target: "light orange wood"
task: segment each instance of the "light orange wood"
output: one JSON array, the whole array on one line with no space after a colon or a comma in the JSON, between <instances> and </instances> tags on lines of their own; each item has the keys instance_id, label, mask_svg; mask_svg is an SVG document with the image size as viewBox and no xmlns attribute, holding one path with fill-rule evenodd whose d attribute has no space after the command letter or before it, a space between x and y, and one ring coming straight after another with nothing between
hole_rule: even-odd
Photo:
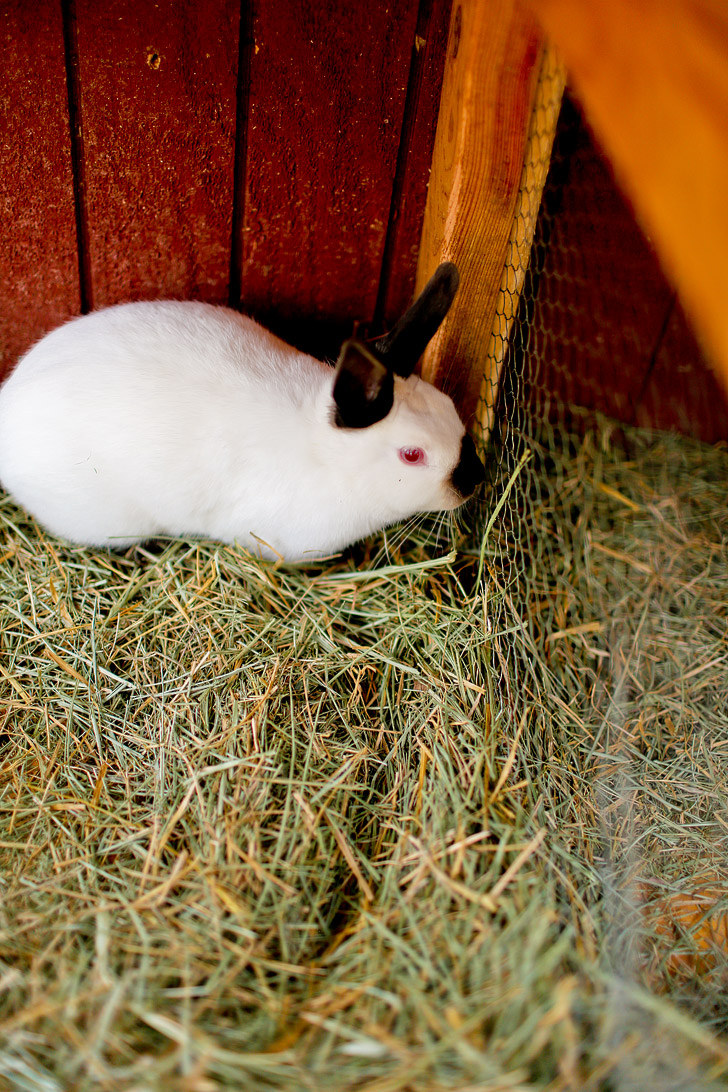
<instances>
[{"instance_id":1,"label":"light orange wood","mask_svg":"<svg viewBox=\"0 0 728 1092\"><path fill-rule=\"evenodd\" d=\"M564 68L552 47L544 51L533 104L518 197L483 371L480 395L476 411L477 431L484 446L492 430L501 375L529 263L563 95L565 79Z\"/></svg>"},{"instance_id":2,"label":"light orange wood","mask_svg":"<svg viewBox=\"0 0 728 1092\"><path fill-rule=\"evenodd\" d=\"M532 10L564 60L573 87L641 223L655 245L706 350L728 389L728 3L718 0L529 0Z\"/></svg>"},{"instance_id":3,"label":"light orange wood","mask_svg":"<svg viewBox=\"0 0 728 1092\"><path fill-rule=\"evenodd\" d=\"M422 367L423 375L450 393L466 421L472 420L478 402L519 196L526 148L544 45L536 20L524 0L454 0L446 64L418 268L418 289L424 284L440 260L453 260L460 270L461 286L448 318L426 353Z\"/></svg>"}]
</instances>

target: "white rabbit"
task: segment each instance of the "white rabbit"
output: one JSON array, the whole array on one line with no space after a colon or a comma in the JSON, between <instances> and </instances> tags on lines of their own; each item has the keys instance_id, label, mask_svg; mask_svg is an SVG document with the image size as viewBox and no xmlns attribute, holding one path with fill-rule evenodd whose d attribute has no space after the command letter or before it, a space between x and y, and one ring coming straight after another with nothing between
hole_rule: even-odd
<instances>
[{"instance_id":1,"label":"white rabbit","mask_svg":"<svg viewBox=\"0 0 728 1092\"><path fill-rule=\"evenodd\" d=\"M236 311L197 302L146 302L122 304L75 319L47 335L22 358L0 392L0 479L7 490L52 532L74 542L115 548L158 536L200 536L239 543L264 556L298 560L328 555L378 529L422 511L454 509L469 496L484 476L483 467L450 398L411 373L420 355L444 317L457 288L457 269L443 264L393 331L370 349L353 340L345 343L336 369L299 352Z\"/></svg>"}]
</instances>

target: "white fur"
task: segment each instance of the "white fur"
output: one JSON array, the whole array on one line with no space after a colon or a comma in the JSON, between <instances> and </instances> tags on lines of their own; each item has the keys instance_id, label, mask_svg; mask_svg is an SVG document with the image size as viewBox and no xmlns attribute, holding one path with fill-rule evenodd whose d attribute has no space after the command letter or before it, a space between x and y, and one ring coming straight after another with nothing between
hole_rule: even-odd
<instances>
[{"instance_id":1,"label":"white fur","mask_svg":"<svg viewBox=\"0 0 728 1092\"><path fill-rule=\"evenodd\" d=\"M154 536L200 536L239 543L266 556L303 559L332 553L376 530L421 511L451 509L462 501L448 481L459 455L464 428L450 399L417 377L395 380L395 404L385 419L369 428L350 430L333 426L332 368L289 347L248 318L227 309L200 303L167 301L124 304L78 318L47 335L23 357L0 391L0 480L9 492L55 534L79 543L119 548ZM400 448L417 446L426 450L428 466L406 466L397 455Z\"/></svg>"}]
</instances>

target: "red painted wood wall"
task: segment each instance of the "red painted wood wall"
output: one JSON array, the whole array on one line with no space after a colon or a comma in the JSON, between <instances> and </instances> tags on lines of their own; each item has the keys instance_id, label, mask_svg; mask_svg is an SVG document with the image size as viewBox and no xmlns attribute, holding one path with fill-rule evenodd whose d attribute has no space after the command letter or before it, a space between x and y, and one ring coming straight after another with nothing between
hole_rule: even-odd
<instances>
[{"instance_id":1,"label":"red painted wood wall","mask_svg":"<svg viewBox=\"0 0 728 1092\"><path fill-rule=\"evenodd\" d=\"M303 349L332 356L357 324L381 331L404 309L412 293L445 56L451 0L207 0L4 0L0 9L0 376L44 332L78 312L130 299L169 297L202 299L243 308ZM584 128L573 143L550 230L552 242L539 283L532 328L547 366L539 379L547 388L640 423L680 427L706 439L728 438L728 410L651 252Z\"/></svg>"},{"instance_id":2,"label":"red painted wood wall","mask_svg":"<svg viewBox=\"0 0 728 1092\"><path fill-rule=\"evenodd\" d=\"M241 306L299 345L333 353L356 323L392 321L411 297L444 62L450 0L378 0L342 4L334 0L157 0L5 0L0 7L0 146L3 152L0 173L0 372L6 371L29 344L71 314L125 300L155 297L193 298Z\"/></svg>"}]
</instances>

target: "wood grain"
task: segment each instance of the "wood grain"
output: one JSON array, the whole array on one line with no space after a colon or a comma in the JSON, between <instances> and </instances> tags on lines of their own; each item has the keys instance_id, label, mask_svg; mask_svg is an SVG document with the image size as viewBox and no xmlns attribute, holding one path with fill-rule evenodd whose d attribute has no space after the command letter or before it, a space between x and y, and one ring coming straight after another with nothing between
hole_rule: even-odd
<instances>
[{"instance_id":1,"label":"wood grain","mask_svg":"<svg viewBox=\"0 0 728 1092\"><path fill-rule=\"evenodd\" d=\"M492 430L500 391L502 374L521 303L521 297L529 267L545 185L551 162L551 155L561 109L565 79L563 66L552 48L546 48L543 53L530 121L521 180L493 323L482 373L481 389L476 412L477 433L484 448Z\"/></svg>"},{"instance_id":2,"label":"wood grain","mask_svg":"<svg viewBox=\"0 0 728 1092\"><path fill-rule=\"evenodd\" d=\"M648 235L652 238L687 311L728 390L728 323L726 319L728 224L728 10L725 0L578 0L528 0L565 62L574 88Z\"/></svg>"},{"instance_id":3,"label":"wood grain","mask_svg":"<svg viewBox=\"0 0 728 1092\"><path fill-rule=\"evenodd\" d=\"M0 71L4 82L0 102L0 146L3 152L0 174L0 272L0 377L13 365L19 355L44 333L78 311L80 304L63 35L60 6L48 0L6 0L0 9Z\"/></svg>"},{"instance_id":4,"label":"wood grain","mask_svg":"<svg viewBox=\"0 0 728 1092\"><path fill-rule=\"evenodd\" d=\"M461 272L461 288L448 318L425 356L421 372L452 395L465 420L472 420L480 393L485 358L492 328L519 193L526 143L544 42L535 19L521 0L457 0L453 7L443 90L418 270L418 285L423 284L441 259L454 260Z\"/></svg>"},{"instance_id":5,"label":"wood grain","mask_svg":"<svg viewBox=\"0 0 728 1092\"><path fill-rule=\"evenodd\" d=\"M369 323L374 314L403 118L417 14L416 0L392 4L387 0L371 0L367 4L341 5L331 0L263 0L254 7L244 204L240 223L242 264L240 304L299 347L333 353L355 322Z\"/></svg>"},{"instance_id":6,"label":"wood grain","mask_svg":"<svg viewBox=\"0 0 728 1092\"><path fill-rule=\"evenodd\" d=\"M238 49L239 7L235 0L220 0L214 5L198 4L191 0L160 0L153 4L129 3L125 0L74 0L71 12L78 53L79 114L82 126L81 179L88 234L90 277L89 306L97 307L128 299L172 296L227 303L231 247Z\"/></svg>"}]
</instances>

